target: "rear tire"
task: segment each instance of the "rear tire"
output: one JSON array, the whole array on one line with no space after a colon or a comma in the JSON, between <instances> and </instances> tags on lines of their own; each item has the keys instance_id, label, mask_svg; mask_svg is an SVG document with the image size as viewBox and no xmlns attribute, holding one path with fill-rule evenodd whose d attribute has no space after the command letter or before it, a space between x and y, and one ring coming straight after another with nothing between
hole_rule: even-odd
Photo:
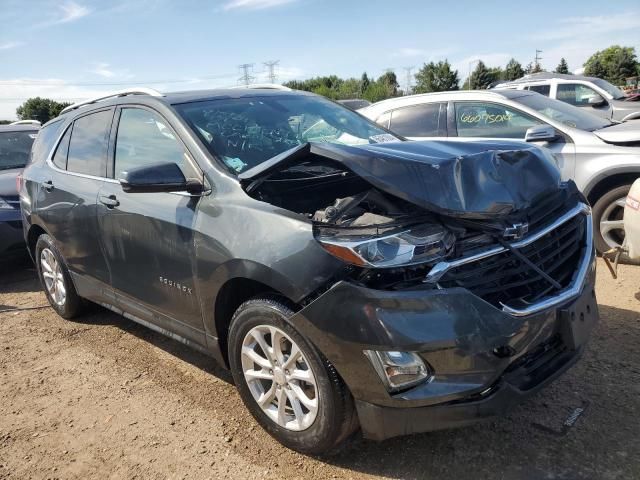
<instances>
[{"instance_id":1,"label":"rear tire","mask_svg":"<svg viewBox=\"0 0 640 480\"><path fill-rule=\"evenodd\" d=\"M353 400L346 386L333 367L294 327L288 320L295 312L280 299L268 297L259 297L243 303L234 314L229 331L229 361L236 386L245 405L261 426L273 437L288 448L307 454L324 454L336 448L356 430L358 425ZM261 399L262 406L257 402Z\"/></svg>"},{"instance_id":2,"label":"rear tire","mask_svg":"<svg viewBox=\"0 0 640 480\"><path fill-rule=\"evenodd\" d=\"M624 232L622 228L622 223L625 199L632 185L623 185L610 190L600 197L594 204L592 209L594 229L594 239L597 251L601 254L617 246L622 245L624 237ZM639 260L632 260L626 255L622 255L620 258L623 263L640 264Z\"/></svg>"},{"instance_id":3,"label":"rear tire","mask_svg":"<svg viewBox=\"0 0 640 480\"><path fill-rule=\"evenodd\" d=\"M38 275L48 301L53 309L62 317L66 319L70 319L75 317L80 314L84 304L81 298L77 294L64 260L62 256L54 244L53 239L44 233L38 238L35 249L35 258Z\"/></svg>"}]
</instances>

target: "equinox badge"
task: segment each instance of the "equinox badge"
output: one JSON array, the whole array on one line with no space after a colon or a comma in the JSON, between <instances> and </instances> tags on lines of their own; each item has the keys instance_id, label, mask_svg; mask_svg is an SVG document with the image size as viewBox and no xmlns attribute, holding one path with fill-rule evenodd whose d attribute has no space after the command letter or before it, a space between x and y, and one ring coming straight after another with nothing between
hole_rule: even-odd
<instances>
[{"instance_id":1,"label":"equinox badge","mask_svg":"<svg viewBox=\"0 0 640 480\"><path fill-rule=\"evenodd\" d=\"M192 294L192 289L185 285L168 279L166 277L160 276L159 279L161 284L174 288L183 293L190 295Z\"/></svg>"}]
</instances>

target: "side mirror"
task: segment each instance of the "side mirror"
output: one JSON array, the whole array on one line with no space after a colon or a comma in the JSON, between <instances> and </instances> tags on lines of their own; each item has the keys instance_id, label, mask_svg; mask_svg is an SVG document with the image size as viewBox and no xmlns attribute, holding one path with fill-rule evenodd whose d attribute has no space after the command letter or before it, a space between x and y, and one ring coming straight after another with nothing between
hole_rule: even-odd
<instances>
[{"instance_id":1,"label":"side mirror","mask_svg":"<svg viewBox=\"0 0 640 480\"><path fill-rule=\"evenodd\" d=\"M556 140L558 136L555 130L552 126L548 125L538 125L530 128L526 131L524 140L527 142L551 142Z\"/></svg>"},{"instance_id":2,"label":"side mirror","mask_svg":"<svg viewBox=\"0 0 640 480\"><path fill-rule=\"evenodd\" d=\"M589 97L587 103L593 107L598 107L604 105L606 102L604 98L601 95L597 94L593 94L595 95Z\"/></svg>"},{"instance_id":3,"label":"side mirror","mask_svg":"<svg viewBox=\"0 0 640 480\"><path fill-rule=\"evenodd\" d=\"M123 191L130 193L174 192L187 191L190 193L201 193L203 190L203 186L200 182L187 181L179 166L174 163L159 163L130 169L124 172L119 180L122 187Z\"/></svg>"}]
</instances>

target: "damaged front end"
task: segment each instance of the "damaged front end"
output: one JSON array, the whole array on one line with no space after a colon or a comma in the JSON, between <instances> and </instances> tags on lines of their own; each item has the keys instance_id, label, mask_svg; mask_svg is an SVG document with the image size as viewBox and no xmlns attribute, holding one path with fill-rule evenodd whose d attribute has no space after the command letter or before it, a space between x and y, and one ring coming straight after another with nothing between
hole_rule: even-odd
<instances>
[{"instance_id":1,"label":"damaged front end","mask_svg":"<svg viewBox=\"0 0 640 480\"><path fill-rule=\"evenodd\" d=\"M572 182L562 184L554 162L541 150L534 147L514 149L512 144L468 144L449 142L399 142L355 147L309 144L300 146L240 175L245 190L255 198L304 215L312 222L315 237L324 249L347 264L342 277L370 289L400 290L430 286L434 288L464 287L497 307L531 303L567 286L577 268L585 246L584 215L544 236L544 241L529 247L523 255L509 247L510 243L543 229L584 200ZM456 264L460 259L473 258L493 251L492 259L482 264Z\"/></svg>"}]
</instances>

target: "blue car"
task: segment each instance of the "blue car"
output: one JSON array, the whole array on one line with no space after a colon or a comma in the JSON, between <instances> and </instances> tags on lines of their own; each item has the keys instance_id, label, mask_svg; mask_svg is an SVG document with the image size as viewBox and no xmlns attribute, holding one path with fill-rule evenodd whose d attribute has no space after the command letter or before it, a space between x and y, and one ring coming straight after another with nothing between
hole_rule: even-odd
<instances>
[{"instance_id":1,"label":"blue car","mask_svg":"<svg viewBox=\"0 0 640 480\"><path fill-rule=\"evenodd\" d=\"M34 123L26 124L0 125L0 259L4 260L8 258L22 255L26 252L23 234L17 183L18 176L28 162L32 145L40 126Z\"/></svg>"}]
</instances>

